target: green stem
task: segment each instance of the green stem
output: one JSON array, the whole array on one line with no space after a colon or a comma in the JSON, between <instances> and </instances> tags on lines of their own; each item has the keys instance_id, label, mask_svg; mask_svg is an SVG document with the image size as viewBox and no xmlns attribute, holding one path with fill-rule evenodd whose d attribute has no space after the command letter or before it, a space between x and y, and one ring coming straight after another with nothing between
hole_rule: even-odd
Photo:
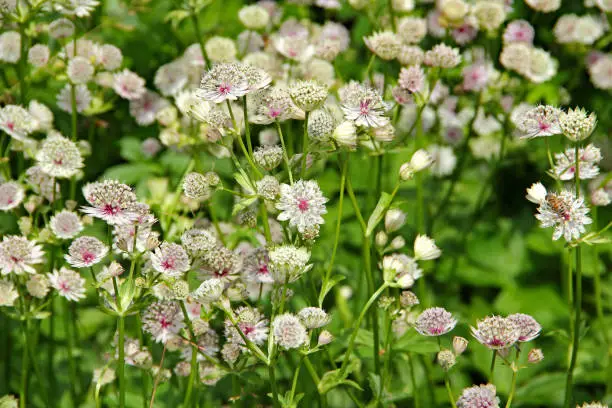
<instances>
[{"instance_id":1,"label":"green stem","mask_svg":"<svg viewBox=\"0 0 612 408\"><path fill-rule=\"evenodd\" d=\"M241 149L249 164L253 170L258 177L262 177L263 175L259 170L253 160L251 156L247 150L242 139L241 133L239 129L229 100L226 100L227 107L232 121L233 127L236 133L236 138ZM248 124L245 123L245 128L249 129L248 128Z\"/></svg>"},{"instance_id":2,"label":"green stem","mask_svg":"<svg viewBox=\"0 0 612 408\"><path fill-rule=\"evenodd\" d=\"M23 341L22 360L21 376L20 391L20 399L19 397L20 408L26 408L29 374L29 365L28 340L28 335L26 327L28 323L24 323L23 335L24 337Z\"/></svg>"},{"instance_id":3,"label":"green stem","mask_svg":"<svg viewBox=\"0 0 612 408\"><path fill-rule=\"evenodd\" d=\"M575 247L575 285L574 308L574 323L573 342L572 346L570 364L568 368L566 381L565 408L571 408L573 397L573 374L575 367L579 350L580 340L581 313L582 305L582 273L581 250L580 243ZM580 159L579 154L580 144L577 142L575 146L575 178L574 176L576 198L580 197Z\"/></svg>"},{"instance_id":4,"label":"green stem","mask_svg":"<svg viewBox=\"0 0 612 408\"><path fill-rule=\"evenodd\" d=\"M348 167L348 162L346 159L341 166L341 177L339 191L338 211L336 219L336 227L333 247L332 252L327 271L324 278L326 283L330 279L339 243L339 239L341 227L343 207L344 192L345 188L347 171Z\"/></svg>"},{"instance_id":5,"label":"green stem","mask_svg":"<svg viewBox=\"0 0 612 408\"><path fill-rule=\"evenodd\" d=\"M292 387L290 393L290 397L289 401L293 402L297 386L297 381L299 377L299 375L302 363L304 360L306 356L302 356L295 371L292 383Z\"/></svg>"},{"instance_id":6,"label":"green stem","mask_svg":"<svg viewBox=\"0 0 612 408\"><path fill-rule=\"evenodd\" d=\"M76 388L78 379L76 373L76 365L73 352L74 346L74 333L72 333L72 328L71 319L75 318L71 314L69 302L66 299L65 305L66 307L64 313L64 328L67 341L67 347L69 367L70 386L70 390L71 400L74 407L78 405Z\"/></svg>"},{"instance_id":7,"label":"green stem","mask_svg":"<svg viewBox=\"0 0 612 408\"><path fill-rule=\"evenodd\" d=\"M269 376L272 392L272 399L274 408L280 408L280 404L278 398L278 391L276 382L275 371L275 367L272 363L268 366Z\"/></svg>"},{"instance_id":8,"label":"green stem","mask_svg":"<svg viewBox=\"0 0 612 408\"><path fill-rule=\"evenodd\" d=\"M366 77L369 79L370 83L370 87L374 88L373 71L373 67L376 57L377 56L373 53L371 56L366 69Z\"/></svg>"},{"instance_id":9,"label":"green stem","mask_svg":"<svg viewBox=\"0 0 612 408\"><path fill-rule=\"evenodd\" d=\"M446 389L448 394L449 400L450 401L453 408L456 408L456 404L450 384L449 375L448 377L448 372L445 372L444 379Z\"/></svg>"},{"instance_id":10,"label":"green stem","mask_svg":"<svg viewBox=\"0 0 612 408\"><path fill-rule=\"evenodd\" d=\"M77 119L78 115L76 103L76 87L74 84L70 84L71 102L71 121L72 137L72 141L76 141L78 137L77 123Z\"/></svg>"},{"instance_id":11,"label":"green stem","mask_svg":"<svg viewBox=\"0 0 612 408\"><path fill-rule=\"evenodd\" d=\"M377 299L388 287L388 283L384 282L381 286L377 291L372 294L368 301L363 308L356 321L354 327L354 329L349 340L348 346L346 351L344 357L340 370L341 370L341 376L347 372L349 360L354 348L355 342L359 329L364 318L369 309L372 305Z\"/></svg>"},{"instance_id":12,"label":"green stem","mask_svg":"<svg viewBox=\"0 0 612 408\"><path fill-rule=\"evenodd\" d=\"M199 23L198 16L195 10L191 9L191 17L194 28L195 34L198 41L205 65L205 68L209 68L211 66L210 61L207 55L204 44Z\"/></svg>"},{"instance_id":13,"label":"green stem","mask_svg":"<svg viewBox=\"0 0 612 408\"><path fill-rule=\"evenodd\" d=\"M126 389L125 378L125 348L124 344L125 338L125 327L124 316L122 315L118 317L118 368L117 372L119 381L119 408L125 408L125 393Z\"/></svg>"},{"instance_id":14,"label":"green stem","mask_svg":"<svg viewBox=\"0 0 612 408\"><path fill-rule=\"evenodd\" d=\"M198 367L197 358L198 350L197 341L191 320L189 318L186 307L184 301L180 301L180 306L183 314L183 318L186 325L190 334L192 343L192 355L191 360L190 373L186 392L184 398L183 407L193 406L193 402L191 397L195 382L198 375Z\"/></svg>"},{"instance_id":15,"label":"green stem","mask_svg":"<svg viewBox=\"0 0 612 408\"><path fill-rule=\"evenodd\" d=\"M493 352L491 361L490 370L489 383L494 383L494 374L496 358L497 354L497 350L492 350Z\"/></svg>"},{"instance_id":16,"label":"green stem","mask_svg":"<svg viewBox=\"0 0 612 408\"><path fill-rule=\"evenodd\" d=\"M305 118L303 128L302 150L301 167L300 178L303 179L305 175L308 152L309 143L308 134L308 128L307 130L309 114L308 110L305 114Z\"/></svg>"},{"instance_id":17,"label":"green stem","mask_svg":"<svg viewBox=\"0 0 612 408\"><path fill-rule=\"evenodd\" d=\"M293 184L293 177L290 164L289 161L288 154L284 139L282 130L280 124L280 122L276 121L275 124L278 132L282 147L283 153L283 159L285 163L287 169L288 175L290 182L290 184Z\"/></svg>"},{"instance_id":18,"label":"green stem","mask_svg":"<svg viewBox=\"0 0 612 408\"><path fill-rule=\"evenodd\" d=\"M419 408L420 406L420 399L417 391L418 389L416 378L415 367L416 366L412 355L409 351L407 354L409 362L410 368L410 372L412 387L413 388L412 393L414 404L414 408Z\"/></svg>"},{"instance_id":19,"label":"green stem","mask_svg":"<svg viewBox=\"0 0 612 408\"><path fill-rule=\"evenodd\" d=\"M248 152L251 158L252 156L253 158L253 151L251 137L250 128L248 118L247 96L245 95L243 98L243 111L245 126L245 132L247 143Z\"/></svg>"},{"instance_id":20,"label":"green stem","mask_svg":"<svg viewBox=\"0 0 612 408\"><path fill-rule=\"evenodd\" d=\"M272 239L269 222L268 213L265 202L261 202L261 210L262 220L264 231L264 235L268 244L272 244Z\"/></svg>"},{"instance_id":21,"label":"green stem","mask_svg":"<svg viewBox=\"0 0 612 408\"><path fill-rule=\"evenodd\" d=\"M27 21L19 22L19 30L21 47L20 52L20 59L18 65L18 73L20 88L20 102L25 108L27 104L27 84L26 80L27 58L27 41L28 39L25 32Z\"/></svg>"}]
</instances>

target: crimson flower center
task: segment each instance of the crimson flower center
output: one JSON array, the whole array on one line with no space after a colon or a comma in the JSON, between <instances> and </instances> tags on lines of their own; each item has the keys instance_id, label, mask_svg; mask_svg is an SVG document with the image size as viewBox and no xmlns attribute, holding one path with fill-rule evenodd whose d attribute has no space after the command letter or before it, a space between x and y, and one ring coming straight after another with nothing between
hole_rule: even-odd
<instances>
[{"instance_id":1,"label":"crimson flower center","mask_svg":"<svg viewBox=\"0 0 612 408\"><path fill-rule=\"evenodd\" d=\"M304 212L308 210L309 209L309 205L308 200L304 199L299 199L298 202L298 209L302 212Z\"/></svg>"}]
</instances>

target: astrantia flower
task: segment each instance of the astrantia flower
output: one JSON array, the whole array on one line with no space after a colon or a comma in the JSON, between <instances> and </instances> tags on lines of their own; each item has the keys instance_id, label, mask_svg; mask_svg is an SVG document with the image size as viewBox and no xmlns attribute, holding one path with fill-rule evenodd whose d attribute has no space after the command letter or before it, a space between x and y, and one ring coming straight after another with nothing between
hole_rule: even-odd
<instances>
[{"instance_id":1,"label":"astrantia flower","mask_svg":"<svg viewBox=\"0 0 612 408\"><path fill-rule=\"evenodd\" d=\"M587 215L590 209L586 205L583 197L577 198L573 192L565 190L558 194L554 193L549 193L545 195L545 200L541 202L538 208L538 212L535 216L540 222L542 228L554 227L553 240L557 240L563 236L567 242L579 238L581 234L585 232L585 225L591 224L592 220Z\"/></svg>"},{"instance_id":2,"label":"astrantia flower","mask_svg":"<svg viewBox=\"0 0 612 408\"><path fill-rule=\"evenodd\" d=\"M241 72L237 64L229 63L224 63L213 66L210 70L206 72L202 78L199 88L195 94L205 100L217 103L221 103L227 100L236 100L240 97L248 93L249 89L249 85L245 74Z\"/></svg>"},{"instance_id":3,"label":"astrantia flower","mask_svg":"<svg viewBox=\"0 0 612 408\"><path fill-rule=\"evenodd\" d=\"M241 63L239 67L241 71L245 76L247 80L249 92L252 92L266 88L269 86L272 80L271 76L264 70L249 64Z\"/></svg>"},{"instance_id":4,"label":"astrantia flower","mask_svg":"<svg viewBox=\"0 0 612 408\"><path fill-rule=\"evenodd\" d=\"M559 121L560 110L554 107L547 105L542 105L525 112L519 124L519 129L523 134L522 138L531 138L556 135L562 133Z\"/></svg>"},{"instance_id":5,"label":"astrantia flower","mask_svg":"<svg viewBox=\"0 0 612 408\"><path fill-rule=\"evenodd\" d=\"M301 309L298 316L306 328L309 329L321 328L329 323L331 319L329 315L322 309L317 307L306 307Z\"/></svg>"},{"instance_id":6,"label":"astrantia flower","mask_svg":"<svg viewBox=\"0 0 612 408\"><path fill-rule=\"evenodd\" d=\"M44 254L42 247L22 236L6 235L0 244L0 270L3 276L12 273L19 275L26 273L32 274L36 272L32 265L43 263L43 258Z\"/></svg>"},{"instance_id":7,"label":"astrantia flower","mask_svg":"<svg viewBox=\"0 0 612 408\"><path fill-rule=\"evenodd\" d=\"M80 84L75 87L75 91L76 109L79 114L86 110L89 106L91 102L92 97L90 92L86 85ZM67 83L58 94L57 97L57 103L59 108L64 111L70 113L72 112L71 85Z\"/></svg>"},{"instance_id":8,"label":"astrantia flower","mask_svg":"<svg viewBox=\"0 0 612 408\"><path fill-rule=\"evenodd\" d=\"M29 279L26 283L26 288L29 294L35 297L40 299L44 298L47 294L49 290L50 284L48 279L46 275L39 274L30 275Z\"/></svg>"},{"instance_id":9,"label":"astrantia flower","mask_svg":"<svg viewBox=\"0 0 612 408\"><path fill-rule=\"evenodd\" d=\"M322 215L327 213L325 206L327 200L323 195L319 186L315 180L299 180L292 185L284 184L281 185L280 198L275 207L281 211L277 217L279 221L289 221L290 225L296 227L301 234L308 228L324 223Z\"/></svg>"},{"instance_id":10,"label":"astrantia flower","mask_svg":"<svg viewBox=\"0 0 612 408\"><path fill-rule=\"evenodd\" d=\"M594 113L587 115L587 112L581 108L572 109L570 109L566 112L559 112L559 125L564 135L573 141L578 141L583 140L589 137L595 128L597 123L597 119Z\"/></svg>"},{"instance_id":11,"label":"astrantia flower","mask_svg":"<svg viewBox=\"0 0 612 408\"><path fill-rule=\"evenodd\" d=\"M156 302L150 305L143 314L142 319L142 324L143 328L146 332L150 333L156 342L164 343L175 338L180 331L184 326L183 320L184 318L182 311L177 303Z\"/></svg>"},{"instance_id":12,"label":"astrantia flower","mask_svg":"<svg viewBox=\"0 0 612 408\"><path fill-rule=\"evenodd\" d=\"M608 54L600 57L589 67L589 72L591 81L596 88L605 90L612 89L612 55Z\"/></svg>"},{"instance_id":13,"label":"astrantia flower","mask_svg":"<svg viewBox=\"0 0 612 408\"><path fill-rule=\"evenodd\" d=\"M111 44L105 44L100 47L100 57L98 61L107 71L112 71L120 67L123 57L121 49Z\"/></svg>"},{"instance_id":14,"label":"astrantia flower","mask_svg":"<svg viewBox=\"0 0 612 408\"><path fill-rule=\"evenodd\" d=\"M430 169L431 173L436 176L441 177L452 174L455 168L457 161L457 159L452 148L448 146L440 146L435 144L428 147L427 151L431 156L433 160L433 164Z\"/></svg>"},{"instance_id":15,"label":"astrantia flower","mask_svg":"<svg viewBox=\"0 0 612 408\"><path fill-rule=\"evenodd\" d=\"M270 146L260 146L256 148L253 154L253 158L256 164L257 164L266 170L269 171L277 167L281 162L283 158L283 150L281 146L275 145Z\"/></svg>"},{"instance_id":16,"label":"astrantia flower","mask_svg":"<svg viewBox=\"0 0 612 408\"><path fill-rule=\"evenodd\" d=\"M464 389L461 395L456 402L457 408L499 408L500 404L500 400L496 395L496 390L495 386L491 384L475 386Z\"/></svg>"},{"instance_id":17,"label":"astrantia flower","mask_svg":"<svg viewBox=\"0 0 612 408\"><path fill-rule=\"evenodd\" d=\"M273 277L272 277L268 266L270 261L269 262L268 251L264 248L256 248L249 253L245 258L244 265L244 273L247 280L258 283L273 283L274 281Z\"/></svg>"},{"instance_id":18,"label":"astrantia flower","mask_svg":"<svg viewBox=\"0 0 612 408\"><path fill-rule=\"evenodd\" d=\"M424 63L429 66L434 67L447 68L453 68L458 65L461 61L461 57L458 49L450 47L443 43L439 43L430 50L425 53L424 59Z\"/></svg>"},{"instance_id":19,"label":"astrantia flower","mask_svg":"<svg viewBox=\"0 0 612 408\"><path fill-rule=\"evenodd\" d=\"M218 244L217 240L212 233L204 229L193 228L184 232L181 237L182 244L187 253L193 257L201 257L213 250Z\"/></svg>"},{"instance_id":20,"label":"astrantia flower","mask_svg":"<svg viewBox=\"0 0 612 408\"><path fill-rule=\"evenodd\" d=\"M524 20L515 20L510 22L506 28L503 35L503 42L508 43L519 42L531 44L533 41L535 34L535 30L528 21Z\"/></svg>"},{"instance_id":21,"label":"astrantia flower","mask_svg":"<svg viewBox=\"0 0 612 408\"><path fill-rule=\"evenodd\" d=\"M410 91L411 93L422 92L424 88L426 78L424 72L422 68L418 66L411 66L408 68L402 68L400 72L399 77L398 83L401 88Z\"/></svg>"},{"instance_id":22,"label":"astrantia flower","mask_svg":"<svg viewBox=\"0 0 612 408\"><path fill-rule=\"evenodd\" d=\"M602 156L599 148L590 144L585 147L579 149L578 156L578 164L576 163L575 152L575 148L572 147L568 148L562 153L555 154L555 163L553 171L557 178L565 181L574 179L577 165L579 168L580 179L591 179L596 177L599 173L599 168L597 164L601 161Z\"/></svg>"},{"instance_id":23,"label":"astrantia flower","mask_svg":"<svg viewBox=\"0 0 612 408\"><path fill-rule=\"evenodd\" d=\"M74 32L74 23L70 20L66 18L60 18L56 19L50 23L48 29L50 37L57 39L64 39L73 36Z\"/></svg>"},{"instance_id":24,"label":"astrantia flower","mask_svg":"<svg viewBox=\"0 0 612 408\"><path fill-rule=\"evenodd\" d=\"M421 334L425 336L439 336L450 332L457 325L457 320L453 318L451 313L440 307L427 308L420 314L415 323L415 329Z\"/></svg>"},{"instance_id":25,"label":"astrantia flower","mask_svg":"<svg viewBox=\"0 0 612 408\"><path fill-rule=\"evenodd\" d=\"M68 250L68 254L65 255L65 259L72 267L83 268L90 267L100 262L105 257L108 252L108 247L97 238L90 236L84 236L78 238L73 241Z\"/></svg>"},{"instance_id":26,"label":"astrantia flower","mask_svg":"<svg viewBox=\"0 0 612 408\"><path fill-rule=\"evenodd\" d=\"M305 247L296 247L292 245L283 245L271 249L268 254L269 259L268 268L272 277L276 283L282 284L296 281L304 273L312 268L312 264L308 264L310 257L310 253Z\"/></svg>"},{"instance_id":27,"label":"astrantia flower","mask_svg":"<svg viewBox=\"0 0 612 408\"><path fill-rule=\"evenodd\" d=\"M212 63L225 63L233 61L236 59L237 51L234 40L230 38L218 36L212 36L205 42L205 50L208 57Z\"/></svg>"},{"instance_id":28,"label":"astrantia flower","mask_svg":"<svg viewBox=\"0 0 612 408\"><path fill-rule=\"evenodd\" d=\"M521 334L520 329L514 321L500 316L491 316L477 322L477 328L471 327L471 331L476 340L487 347L494 350L506 349L518 341Z\"/></svg>"},{"instance_id":29,"label":"astrantia flower","mask_svg":"<svg viewBox=\"0 0 612 408\"><path fill-rule=\"evenodd\" d=\"M36 155L36 159L42 171L54 178L69 178L75 175L84 165L80 150L74 142L58 134L52 134L43 141L41 146Z\"/></svg>"},{"instance_id":30,"label":"astrantia flower","mask_svg":"<svg viewBox=\"0 0 612 408\"><path fill-rule=\"evenodd\" d=\"M272 323L274 338L275 343L286 349L291 349L300 347L306 343L308 338L306 329L301 322L299 318L289 313L286 313L275 317Z\"/></svg>"},{"instance_id":31,"label":"astrantia flower","mask_svg":"<svg viewBox=\"0 0 612 408\"><path fill-rule=\"evenodd\" d=\"M234 313L238 328L247 339L256 344L261 345L268 339L268 321L259 310L255 309L256 308L242 306L236 309ZM226 318L225 323L225 335L228 342L244 345L244 340L236 328L230 320Z\"/></svg>"},{"instance_id":32,"label":"astrantia flower","mask_svg":"<svg viewBox=\"0 0 612 408\"><path fill-rule=\"evenodd\" d=\"M100 3L96 0L67 0L60 3L54 3L55 9L64 15L71 16L75 16L81 18L88 17Z\"/></svg>"},{"instance_id":33,"label":"astrantia flower","mask_svg":"<svg viewBox=\"0 0 612 408\"><path fill-rule=\"evenodd\" d=\"M19 296L19 294L14 285L10 280L0 279L0 306L4 306L11 307Z\"/></svg>"},{"instance_id":34,"label":"astrantia flower","mask_svg":"<svg viewBox=\"0 0 612 408\"><path fill-rule=\"evenodd\" d=\"M590 403L585 403L581 406L576 406L576 408L608 408L608 405L605 405L599 402L592 402Z\"/></svg>"},{"instance_id":35,"label":"astrantia flower","mask_svg":"<svg viewBox=\"0 0 612 408\"><path fill-rule=\"evenodd\" d=\"M508 319L514 322L517 326L519 330L520 334L518 340L520 342L527 342L532 340L538 337L542 329L541 325L531 316L526 314L517 313L507 316L507 320Z\"/></svg>"},{"instance_id":36,"label":"astrantia flower","mask_svg":"<svg viewBox=\"0 0 612 408\"><path fill-rule=\"evenodd\" d=\"M384 256L381 265L383 272L384 279L387 281L394 281L400 288L408 288L412 286L416 280L422 276L422 271L414 259L404 254L393 253L393 254Z\"/></svg>"},{"instance_id":37,"label":"astrantia flower","mask_svg":"<svg viewBox=\"0 0 612 408\"><path fill-rule=\"evenodd\" d=\"M306 37L279 35L274 35L272 38L272 44L278 53L287 58L301 63L308 61L314 54L315 50L313 46Z\"/></svg>"},{"instance_id":38,"label":"astrantia flower","mask_svg":"<svg viewBox=\"0 0 612 408\"><path fill-rule=\"evenodd\" d=\"M71 211L63 210L62 211L52 216L49 223L51 230L55 236L61 239L69 239L73 238L81 232L83 228L83 226L77 214Z\"/></svg>"},{"instance_id":39,"label":"astrantia flower","mask_svg":"<svg viewBox=\"0 0 612 408\"><path fill-rule=\"evenodd\" d=\"M401 48L401 42L398 36L393 31L383 31L379 32L376 32L370 36L364 38L364 42L369 49L380 58L384 60L391 60L396 58Z\"/></svg>"},{"instance_id":40,"label":"astrantia flower","mask_svg":"<svg viewBox=\"0 0 612 408\"><path fill-rule=\"evenodd\" d=\"M529 69L525 72L520 72L533 83L540 83L550 80L557 72L557 61L553 58L549 52L539 48L533 48L530 50L529 61Z\"/></svg>"},{"instance_id":41,"label":"astrantia flower","mask_svg":"<svg viewBox=\"0 0 612 408\"><path fill-rule=\"evenodd\" d=\"M184 248L180 245L172 243L165 242L151 254L151 260L153 268L158 272L162 273L166 277L179 277L181 276L190 269L190 260Z\"/></svg>"},{"instance_id":42,"label":"astrantia flower","mask_svg":"<svg viewBox=\"0 0 612 408\"><path fill-rule=\"evenodd\" d=\"M193 292L192 297L199 302L207 303L216 301L220 298L223 293L225 286L224 282L221 279L214 278L203 281L197 289Z\"/></svg>"},{"instance_id":43,"label":"astrantia flower","mask_svg":"<svg viewBox=\"0 0 612 408\"><path fill-rule=\"evenodd\" d=\"M85 280L78 272L62 267L59 271L55 271L47 275L51 286L58 291L59 295L65 298L69 301L73 301L77 302L81 299L85 298Z\"/></svg>"},{"instance_id":44,"label":"astrantia flower","mask_svg":"<svg viewBox=\"0 0 612 408\"><path fill-rule=\"evenodd\" d=\"M106 180L101 182L88 183L83 188L83 195L85 199L90 205L89 207L82 207L82 211L94 217L102 219L112 225L130 223L135 217L135 210L136 196L132 191L130 187L115 180Z\"/></svg>"},{"instance_id":45,"label":"astrantia flower","mask_svg":"<svg viewBox=\"0 0 612 408\"><path fill-rule=\"evenodd\" d=\"M6 31L0 35L0 62L15 63L20 60L21 52L21 37L18 31Z\"/></svg>"},{"instance_id":46,"label":"astrantia flower","mask_svg":"<svg viewBox=\"0 0 612 408\"><path fill-rule=\"evenodd\" d=\"M256 30L262 29L266 27L270 19L270 15L266 9L259 5L255 4L242 7L239 11L238 14L239 19L244 26L249 29Z\"/></svg>"},{"instance_id":47,"label":"astrantia flower","mask_svg":"<svg viewBox=\"0 0 612 408\"><path fill-rule=\"evenodd\" d=\"M340 93L341 101L341 107L346 119L353 122L358 126L378 128L385 126L390 123L390 119L385 115L391 108L390 104L385 103L379 93L375 89L366 87L356 83L352 83L345 87L344 92Z\"/></svg>"},{"instance_id":48,"label":"astrantia flower","mask_svg":"<svg viewBox=\"0 0 612 408\"><path fill-rule=\"evenodd\" d=\"M161 97L156 93L152 91L146 90L140 98L136 99L130 100L129 107L130 114L136 121L139 125L146 126L154 123L156 118L156 114L165 107L169 106L169 102Z\"/></svg>"},{"instance_id":49,"label":"astrantia flower","mask_svg":"<svg viewBox=\"0 0 612 408\"><path fill-rule=\"evenodd\" d=\"M414 251L416 260L430 260L435 259L440 257L442 251L437 247L434 240L429 237L425 235L417 235L417 236L414 242Z\"/></svg>"},{"instance_id":50,"label":"astrantia flower","mask_svg":"<svg viewBox=\"0 0 612 408\"><path fill-rule=\"evenodd\" d=\"M36 121L29 112L20 106L14 105L7 105L0 109L0 129L15 139L20 141L24 141L30 133L34 131L36 127Z\"/></svg>"},{"instance_id":51,"label":"astrantia flower","mask_svg":"<svg viewBox=\"0 0 612 408\"><path fill-rule=\"evenodd\" d=\"M9 181L4 183L0 184L0 211L9 211L15 208L20 205L23 200L25 195L23 187L18 183L14 181Z\"/></svg>"},{"instance_id":52,"label":"astrantia flower","mask_svg":"<svg viewBox=\"0 0 612 408\"><path fill-rule=\"evenodd\" d=\"M307 112L309 112L319 108L326 100L328 92L326 87L316 81L308 80L306 81L300 80L290 85L289 93L291 98L297 107Z\"/></svg>"},{"instance_id":53,"label":"astrantia flower","mask_svg":"<svg viewBox=\"0 0 612 408\"><path fill-rule=\"evenodd\" d=\"M50 55L50 51L47 45L41 44L35 44L29 49L28 54L28 62L36 67L42 67L46 65L49 60Z\"/></svg>"},{"instance_id":54,"label":"astrantia flower","mask_svg":"<svg viewBox=\"0 0 612 408\"><path fill-rule=\"evenodd\" d=\"M530 201L536 204L540 204L545 201L547 193L546 188L539 182L538 182L531 185L531 187L527 189L527 193L526 198Z\"/></svg>"},{"instance_id":55,"label":"astrantia flower","mask_svg":"<svg viewBox=\"0 0 612 408\"><path fill-rule=\"evenodd\" d=\"M298 110L298 109L294 104L289 93L285 88L273 87L270 89L257 93L256 114L251 120L255 123L262 124L269 124L277 121L282 122L295 116Z\"/></svg>"},{"instance_id":56,"label":"astrantia flower","mask_svg":"<svg viewBox=\"0 0 612 408\"><path fill-rule=\"evenodd\" d=\"M184 88L188 81L188 76L187 67L182 60L177 60L160 66L155 74L154 81L155 86L158 88L162 95L167 96L175 96Z\"/></svg>"},{"instance_id":57,"label":"astrantia flower","mask_svg":"<svg viewBox=\"0 0 612 408\"><path fill-rule=\"evenodd\" d=\"M529 5L533 9L544 13L548 13L558 10L561 5L561 0L525 0L525 3Z\"/></svg>"},{"instance_id":58,"label":"astrantia flower","mask_svg":"<svg viewBox=\"0 0 612 408\"><path fill-rule=\"evenodd\" d=\"M42 131L48 131L52 130L54 117L53 113L46 105L35 100L31 100L28 106L28 112L36 119L37 125L37 130Z\"/></svg>"},{"instance_id":59,"label":"astrantia flower","mask_svg":"<svg viewBox=\"0 0 612 408\"><path fill-rule=\"evenodd\" d=\"M124 70L114 75L114 81L113 88L118 95L123 98L129 100L139 99L146 92L145 84L145 80L133 72L125 68Z\"/></svg>"},{"instance_id":60,"label":"astrantia flower","mask_svg":"<svg viewBox=\"0 0 612 408\"><path fill-rule=\"evenodd\" d=\"M487 85L489 81L490 77L490 67L480 63L475 63L475 64L465 67L462 72L463 78L463 89L467 91L480 91L484 89Z\"/></svg>"},{"instance_id":61,"label":"astrantia flower","mask_svg":"<svg viewBox=\"0 0 612 408\"><path fill-rule=\"evenodd\" d=\"M67 68L67 75L70 80L73 84L83 84L89 81L92 77L94 72L94 68L90 61L86 57L76 56L69 61Z\"/></svg>"}]
</instances>

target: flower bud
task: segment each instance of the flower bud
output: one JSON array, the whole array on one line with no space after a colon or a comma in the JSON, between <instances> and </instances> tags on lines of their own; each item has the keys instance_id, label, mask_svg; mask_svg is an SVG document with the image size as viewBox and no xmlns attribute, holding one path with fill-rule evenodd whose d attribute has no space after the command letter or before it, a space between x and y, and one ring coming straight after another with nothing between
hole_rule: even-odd
<instances>
[{"instance_id":1,"label":"flower bud","mask_svg":"<svg viewBox=\"0 0 612 408\"><path fill-rule=\"evenodd\" d=\"M537 364L540 362L544 359L544 355L541 349L532 349L528 354L528 362L532 364Z\"/></svg>"},{"instance_id":2,"label":"flower bud","mask_svg":"<svg viewBox=\"0 0 612 408\"><path fill-rule=\"evenodd\" d=\"M185 281L181 280L177 280L174 284L172 288L173 293L175 297L175 299L180 300L185 300L189 293L189 284Z\"/></svg>"},{"instance_id":3,"label":"flower bud","mask_svg":"<svg viewBox=\"0 0 612 408\"><path fill-rule=\"evenodd\" d=\"M416 260L430 260L434 259L439 258L441 254L441 250L437 247L434 240L425 235L417 235L414 244L414 251Z\"/></svg>"},{"instance_id":4,"label":"flower bud","mask_svg":"<svg viewBox=\"0 0 612 408\"><path fill-rule=\"evenodd\" d=\"M412 156L410 161L410 165L414 172L418 172L430 167L433 163L433 158L427 151L423 149L418 149Z\"/></svg>"},{"instance_id":5,"label":"flower bud","mask_svg":"<svg viewBox=\"0 0 612 408\"><path fill-rule=\"evenodd\" d=\"M402 248L406 245L405 239L403 237L399 236L396 236L391 242L389 246L391 250L398 250Z\"/></svg>"},{"instance_id":6,"label":"flower bud","mask_svg":"<svg viewBox=\"0 0 612 408\"><path fill-rule=\"evenodd\" d=\"M117 277L123 274L124 270L124 269L121 264L120 264L114 260L108 267L107 271L109 275L113 277Z\"/></svg>"},{"instance_id":7,"label":"flower bud","mask_svg":"<svg viewBox=\"0 0 612 408\"><path fill-rule=\"evenodd\" d=\"M410 163L406 162L400 166L399 173L400 179L403 181L407 181L413 178L414 174L414 172Z\"/></svg>"},{"instance_id":8,"label":"flower bud","mask_svg":"<svg viewBox=\"0 0 612 408\"><path fill-rule=\"evenodd\" d=\"M440 351L437 356L437 360L439 365L441 366L443 370L447 371L451 368L456 364L456 358L454 353L449 350L444 350Z\"/></svg>"},{"instance_id":9,"label":"flower bud","mask_svg":"<svg viewBox=\"0 0 612 408\"><path fill-rule=\"evenodd\" d=\"M23 216L25 217L19 217L18 223L19 229L22 235L26 236L31 232L32 226L32 221L30 217Z\"/></svg>"},{"instance_id":10,"label":"flower bud","mask_svg":"<svg viewBox=\"0 0 612 408\"><path fill-rule=\"evenodd\" d=\"M396 231L400 229L404 224L406 220L406 214L398 208L388 210L385 216L385 228L388 233Z\"/></svg>"},{"instance_id":11,"label":"flower bud","mask_svg":"<svg viewBox=\"0 0 612 408\"><path fill-rule=\"evenodd\" d=\"M66 200L65 203L65 207L68 211L72 211L76 208L78 204L77 201L73 200Z\"/></svg>"},{"instance_id":12,"label":"flower bud","mask_svg":"<svg viewBox=\"0 0 612 408\"><path fill-rule=\"evenodd\" d=\"M139 288L145 288L146 286L146 279L145 279L142 277L137 277L134 281L135 286Z\"/></svg>"},{"instance_id":13,"label":"flower bud","mask_svg":"<svg viewBox=\"0 0 612 408\"><path fill-rule=\"evenodd\" d=\"M197 301L202 302L213 302L219 299L222 295L224 288L224 283L219 279L212 278L214 279L209 279L203 282L193 294L193 296Z\"/></svg>"},{"instance_id":14,"label":"flower bud","mask_svg":"<svg viewBox=\"0 0 612 408\"><path fill-rule=\"evenodd\" d=\"M329 331L325 330L324 330L319 334L318 341L318 345L321 346L327 345L333 341L334 337Z\"/></svg>"},{"instance_id":15,"label":"flower bud","mask_svg":"<svg viewBox=\"0 0 612 408\"><path fill-rule=\"evenodd\" d=\"M403 291L401 294L400 299L400 303L402 307L409 308L419 304L420 302L417 296L411 291Z\"/></svg>"},{"instance_id":16,"label":"flower bud","mask_svg":"<svg viewBox=\"0 0 612 408\"><path fill-rule=\"evenodd\" d=\"M379 231L376 235L375 238L375 242L376 246L382 248L387 244L388 240L388 238L387 234L383 231Z\"/></svg>"},{"instance_id":17,"label":"flower bud","mask_svg":"<svg viewBox=\"0 0 612 408\"><path fill-rule=\"evenodd\" d=\"M453 339L453 349L455 354L457 355L461 355L466 349L468 344L468 340L464 338L459 336L455 336Z\"/></svg>"},{"instance_id":18,"label":"flower bud","mask_svg":"<svg viewBox=\"0 0 612 408\"><path fill-rule=\"evenodd\" d=\"M153 234L151 234L147 237L146 244L146 249L148 250L152 250L156 248L160 245L160 243L157 236Z\"/></svg>"}]
</instances>

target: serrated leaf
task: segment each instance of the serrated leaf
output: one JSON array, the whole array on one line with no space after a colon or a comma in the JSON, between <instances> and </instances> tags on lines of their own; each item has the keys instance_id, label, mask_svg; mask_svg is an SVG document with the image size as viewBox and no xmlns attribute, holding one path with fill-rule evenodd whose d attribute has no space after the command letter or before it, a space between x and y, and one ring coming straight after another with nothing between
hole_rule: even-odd
<instances>
[{"instance_id":1,"label":"serrated leaf","mask_svg":"<svg viewBox=\"0 0 612 408\"><path fill-rule=\"evenodd\" d=\"M233 207L232 212L233 216L237 214L239 212L247 208L254 203L257 199L257 197L250 197L239 200Z\"/></svg>"},{"instance_id":2,"label":"serrated leaf","mask_svg":"<svg viewBox=\"0 0 612 408\"><path fill-rule=\"evenodd\" d=\"M385 212L392 202L393 196L385 192L383 192L375 208L367 222L366 232L365 234L368 238L382 219Z\"/></svg>"}]
</instances>

